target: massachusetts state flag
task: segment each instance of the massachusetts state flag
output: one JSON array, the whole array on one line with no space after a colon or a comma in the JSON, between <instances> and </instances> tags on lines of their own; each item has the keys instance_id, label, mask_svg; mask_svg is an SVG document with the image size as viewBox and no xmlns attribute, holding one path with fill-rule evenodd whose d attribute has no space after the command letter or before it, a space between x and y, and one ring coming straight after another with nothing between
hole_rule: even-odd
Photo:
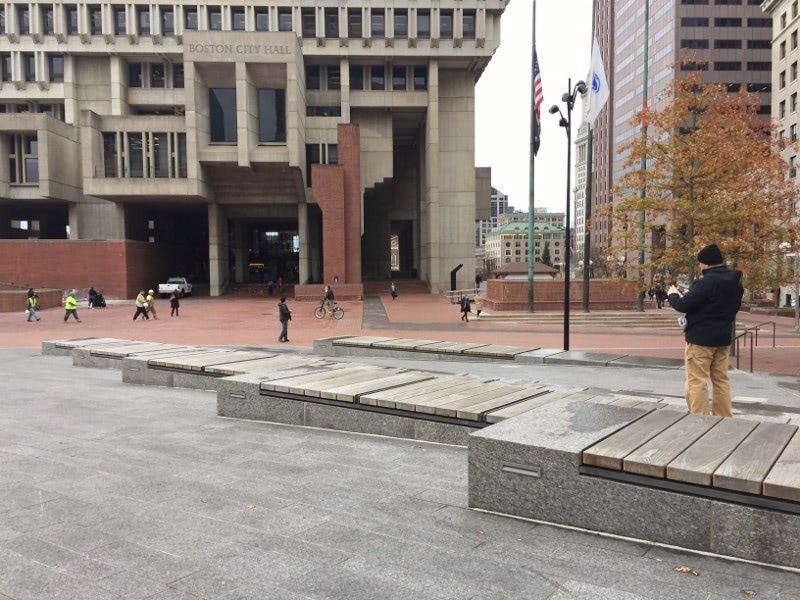
<instances>
[{"instance_id":1,"label":"massachusetts state flag","mask_svg":"<svg viewBox=\"0 0 800 600\"><path fill-rule=\"evenodd\" d=\"M540 114L540 107L543 101L543 92L538 57L534 45L534 60L533 83L534 120L532 125L534 137L534 155L537 155L540 144L541 123Z\"/></svg>"},{"instance_id":2,"label":"massachusetts state flag","mask_svg":"<svg viewBox=\"0 0 800 600\"><path fill-rule=\"evenodd\" d=\"M594 37L589 75L589 102L588 119L590 124L594 124L596 119L609 97L609 90L598 42Z\"/></svg>"}]
</instances>

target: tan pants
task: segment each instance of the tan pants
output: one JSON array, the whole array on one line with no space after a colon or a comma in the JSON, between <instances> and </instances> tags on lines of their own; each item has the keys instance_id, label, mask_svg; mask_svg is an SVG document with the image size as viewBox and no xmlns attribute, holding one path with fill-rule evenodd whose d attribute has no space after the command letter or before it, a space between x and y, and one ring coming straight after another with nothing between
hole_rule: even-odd
<instances>
[{"instance_id":1,"label":"tan pants","mask_svg":"<svg viewBox=\"0 0 800 600\"><path fill-rule=\"evenodd\" d=\"M694 344L686 342L685 354L686 384L685 388L686 400L690 412L696 414L709 414L708 391L708 379L711 379L713 388L711 413L717 416L732 417L730 386L728 375L728 367L729 347L711 347Z\"/></svg>"}]
</instances>

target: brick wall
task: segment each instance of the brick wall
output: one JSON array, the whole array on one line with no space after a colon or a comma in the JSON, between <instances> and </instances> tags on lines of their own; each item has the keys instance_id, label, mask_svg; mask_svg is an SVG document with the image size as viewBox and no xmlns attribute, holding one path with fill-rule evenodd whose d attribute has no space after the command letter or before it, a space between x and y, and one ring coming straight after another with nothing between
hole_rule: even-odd
<instances>
[{"instance_id":1,"label":"brick wall","mask_svg":"<svg viewBox=\"0 0 800 600\"><path fill-rule=\"evenodd\" d=\"M623 280L590 280L590 309L599 310L627 310L635 308L637 292L635 282ZM528 284L527 280L492 279L487 281L487 291L484 301L484 306L487 310L498 311L527 311ZM552 311L563 310L564 302L564 280L554 280L552 281L534 281L534 311ZM583 281L570 281L570 310L582 308L583 303Z\"/></svg>"},{"instance_id":2,"label":"brick wall","mask_svg":"<svg viewBox=\"0 0 800 600\"><path fill-rule=\"evenodd\" d=\"M169 257L173 256L173 251L169 246L129 240L113 241L69 240L0 240L0 281L29 288L79 289L93 287L109 298L132 298L139 289L156 288L157 284L171 275Z\"/></svg>"},{"instance_id":3,"label":"brick wall","mask_svg":"<svg viewBox=\"0 0 800 600\"><path fill-rule=\"evenodd\" d=\"M17 289L0 289L0 313L15 312L22 314L26 306L28 288L19 288ZM48 290L36 289L39 301L39 306L44 309L60 306L62 295L62 290Z\"/></svg>"},{"instance_id":4,"label":"brick wall","mask_svg":"<svg viewBox=\"0 0 800 600\"><path fill-rule=\"evenodd\" d=\"M294 299L297 301L313 301L320 302L324 295L324 284L304 284L294 286ZM363 300L363 284L337 284L331 285L337 301L342 300Z\"/></svg>"}]
</instances>

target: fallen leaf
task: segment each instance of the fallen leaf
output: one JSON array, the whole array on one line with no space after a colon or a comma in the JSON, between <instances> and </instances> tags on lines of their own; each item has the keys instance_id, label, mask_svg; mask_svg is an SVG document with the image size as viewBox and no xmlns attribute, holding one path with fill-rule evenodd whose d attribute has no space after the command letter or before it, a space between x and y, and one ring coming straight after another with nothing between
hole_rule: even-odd
<instances>
[{"instance_id":1,"label":"fallen leaf","mask_svg":"<svg viewBox=\"0 0 800 600\"><path fill-rule=\"evenodd\" d=\"M742 589L742 592L747 596L754 597L758 595L759 594L755 591L750 589Z\"/></svg>"},{"instance_id":2,"label":"fallen leaf","mask_svg":"<svg viewBox=\"0 0 800 600\"><path fill-rule=\"evenodd\" d=\"M253 504L248 504L247 507L249 509L254 509L255 507L255 505Z\"/></svg>"},{"instance_id":3,"label":"fallen leaf","mask_svg":"<svg viewBox=\"0 0 800 600\"><path fill-rule=\"evenodd\" d=\"M90 559L89 555L83 555L82 559L86 561L90 560Z\"/></svg>"},{"instance_id":4,"label":"fallen leaf","mask_svg":"<svg viewBox=\"0 0 800 600\"><path fill-rule=\"evenodd\" d=\"M699 576L699 573L695 570L690 567L686 566L677 566L672 570L674 570L681 573L689 573L695 576Z\"/></svg>"},{"instance_id":5,"label":"fallen leaf","mask_svg":"<svg viewBox=\"0 0 800 600\"><path fill-rule=\"evenodd\" d=\"M482 530L478 530L479 535L485 535L485 532Z\"/></svg>"}]
</instances>

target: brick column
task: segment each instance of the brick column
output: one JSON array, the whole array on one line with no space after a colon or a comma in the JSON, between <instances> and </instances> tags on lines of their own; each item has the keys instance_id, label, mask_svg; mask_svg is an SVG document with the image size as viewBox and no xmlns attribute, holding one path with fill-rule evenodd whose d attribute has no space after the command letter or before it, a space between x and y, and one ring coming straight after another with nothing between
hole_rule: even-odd
<instances>
[{"instance_id":1,"label":"brick column","mask_svg":"<svg viewBox=\"0 0 800 600\"><path fill-rule=\"evenodd\" d=\"M338 129L338 154L340 163L344 169L344 213L346 242L345 251L346 283L361 283L362 279L361 254L361 190L360 141L360 129L358 125L352 124L339 124Z\"/></svg>"}]
</instances>

